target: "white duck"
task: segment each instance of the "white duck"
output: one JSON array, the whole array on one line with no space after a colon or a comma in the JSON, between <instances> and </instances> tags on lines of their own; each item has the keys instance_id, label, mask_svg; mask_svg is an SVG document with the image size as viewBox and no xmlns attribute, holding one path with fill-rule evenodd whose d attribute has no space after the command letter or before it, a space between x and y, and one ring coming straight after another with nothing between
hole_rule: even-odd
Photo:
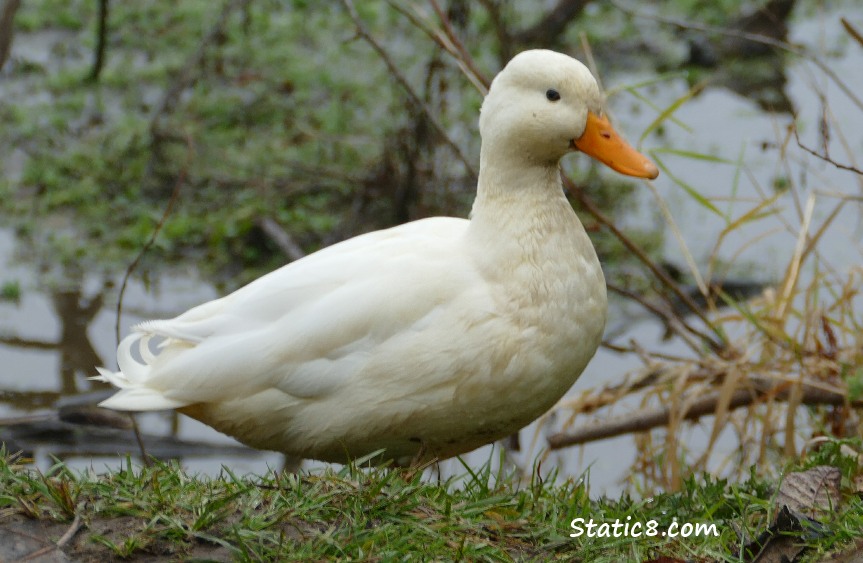
<instances>
[{"instance_id":1,"label":"white duck","mask_svg":"<svg viewBox=\"0 0 863 563\"><path fill-rule=\"evenodd\" d=\"M482 141L478 192L469 220L438 216L359 236L322 250L272 272L229 295L194 308L176 318L142 323L118 346L119 373L100 369L98 378L122 389L100 406L131 411L175 409L256 448L327 461L343 461L384 448L383 457L400 463L466 452L517 431L549 409L573 384L599 346L606 319L606 290L602 271L592 244L563 193L558 162L567 153L579 150L630 176L655 178L657 167L623 141L600 114L602 99L596 82L586 67L568 56L547 50L530 50L517 55L495 78L482 106L479 124ZM154 337L163 339L154 351L148 345Z\"/></svg>"}]
</instances>

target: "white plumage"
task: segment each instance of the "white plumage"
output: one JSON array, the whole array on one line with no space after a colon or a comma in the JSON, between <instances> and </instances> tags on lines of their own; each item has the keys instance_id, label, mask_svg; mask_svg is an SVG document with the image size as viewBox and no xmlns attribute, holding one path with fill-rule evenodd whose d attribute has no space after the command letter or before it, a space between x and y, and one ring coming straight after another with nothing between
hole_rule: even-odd
<instances>
[{"instance_id":1,"label":"white plumage","mask_svg":"<svg viewBox=\"0 0 863 563\"><path fill-rule=\"evenodd\" d=\"M416 458L451 457L517 431L547 410L568 390L597 349L605 325L606 297L602 271L590 241L562 192L557 164L561 157L577 148L632 176L656 177L656 167L622 142L599 116L601 100L595 80L580 62L552 51L527 51L514 58L494 81L481 111L480 130L483 140L477 196L470 219L430 218L363 235L321 250L262 277L230 295L198 306L173 319L141 323L118 347L118 373L99 368L100 378L121 388L100 406L121 410L177 409L253 447L328 461L340 461L385 448L384 457L404 463Z\"/></svg>"}]
</instances>

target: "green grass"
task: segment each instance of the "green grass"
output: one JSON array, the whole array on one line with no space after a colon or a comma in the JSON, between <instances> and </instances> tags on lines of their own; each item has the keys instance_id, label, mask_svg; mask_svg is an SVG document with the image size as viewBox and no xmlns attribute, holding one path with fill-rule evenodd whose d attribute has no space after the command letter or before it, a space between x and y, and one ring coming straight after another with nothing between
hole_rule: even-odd
<instances>
[{"instance_id":1,"label":"green grass","mask_svg":"<svg viewBox=\"0 0 863 563\"><path fill-rule=\"evenodd\" d=\"M77 519L84 526L63 548L72 558L149 557L254 560L317 560L330 557L348 560L400 560L408 557L426 560L529 560L640 561L661 556L736 561L743 545L767 529L779 508L774 504L778 484L755 477L735 485L706 476L687 480L682 491L641 498L591 498L586 479L557 482L552 478L521 481L485 465L477 470L466 469L465 477L441 482L422 478L420 470L379 468L359 469L355 466L303 475L272 473L261 476L238 476L226 469L215 479L189 474L176 463L156 463L151 467L136 467L129 460L121 469L101 474L76 474L59 462L43 474L20 459L0 451L0 529L10 523L35 522L54 525L57 538ZM841 499L833 509L819 518L819 527L795 534L809 548L805 556L812 560L863 539L863 501L854 487L861 470L858 460L843 453L839 443L831 442L792 470L826 464L838 467L842 473ZM674 521L682 532L686 523L713 525L717 535L681 537L664 535ZM657 532L654 536L626 537L622 525L638 523ZM573 520L581 518L581 537L571 537ZM590 538L585 524L592 519L598 526ZM618 537L609 537L614 522L620 522Z\"/></svg>"}]
</instances>

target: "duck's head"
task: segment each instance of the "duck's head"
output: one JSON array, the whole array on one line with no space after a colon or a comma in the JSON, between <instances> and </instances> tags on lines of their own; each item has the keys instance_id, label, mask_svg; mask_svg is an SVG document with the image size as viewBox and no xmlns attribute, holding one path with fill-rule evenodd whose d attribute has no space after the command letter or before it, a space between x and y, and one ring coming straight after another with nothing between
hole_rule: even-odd
<instances>
[{"instance_id":1,"label":"duck's head","mask_svg":"<svg viewBox=\"0 0 863 563\"><path fill-rule=\"evenodd\" d=\"M596 80L582 63L566 55L548 50L529 50L516 55L495 78L483 103L480 118L480 129L485 150L497 151L503 159L526 159L529 163L555 165L567 152L580 151L602 162L620 173L641 178L654 178L659 174L656 166L622 139L602 114L602 98Z\"/></svg>"}]
</instances>

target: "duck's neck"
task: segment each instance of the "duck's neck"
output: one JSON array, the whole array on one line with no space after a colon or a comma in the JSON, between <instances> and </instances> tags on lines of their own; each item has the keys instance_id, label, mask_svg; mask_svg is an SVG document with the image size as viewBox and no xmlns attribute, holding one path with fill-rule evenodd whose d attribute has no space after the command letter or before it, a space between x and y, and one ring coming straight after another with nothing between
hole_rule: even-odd
<instances>
[{"instance_id":1,"label":"duck's neck","mask_svg":"<svg viewBox=\"0 0 863 563\"><path fill-rule=\"evenodd\" d=\"M481 159L477 195L471 213L471 236L479 240L486 239L504 252L510 251L507 241L520 246L526 251L525 244L542 246L541 242L552 242L558 235L573 236L589 244L584 230L564 195L557 163L533 163L512 155L488 154L484 150Z\"/></svg>"},{"instance_id":2,"label":"duck's neck","mask_svg":"<svg viewBox=\"0 0 863 563\"><path fill-rule=\"evenodd\" d=\"M490 162L483 160L481 164L478 192L467 231L468 242L465 246L473 262L501 301L500 307L514 322L537 329L543 334L556 334L549 345L572 346L572 342L580 343L571 350L580 371L599 343L605 322L606 296L603 273L594 248L578 218L564 195L558 165L534 166L524 162L499 160Z\"/></svg>"}]
</instances>

